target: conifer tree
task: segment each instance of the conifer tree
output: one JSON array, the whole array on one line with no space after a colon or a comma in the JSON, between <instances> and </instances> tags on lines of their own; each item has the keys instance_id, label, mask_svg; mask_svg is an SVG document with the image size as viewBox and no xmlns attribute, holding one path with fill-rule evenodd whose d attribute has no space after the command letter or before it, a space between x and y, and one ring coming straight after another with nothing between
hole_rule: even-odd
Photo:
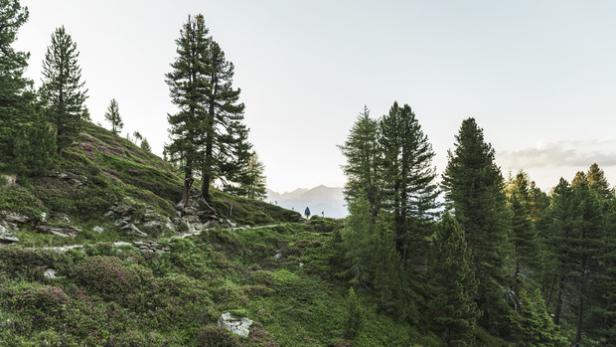
<instances>
[{"instance_id":1,"label":"conifer tree","mask_svg":"<svg viewBox=\"0 0 616 347\"><path fill-rule=\"evenodd\" d=\"M205 25L203 16L199 15L195 18L189 17L180 32L180 37L176 40L177 48L177 57L171 65L172 71L165 76L170 89L172 101L178 108L178 112L168 115L171 142L166 148L168 155L179 163L184 175L184 184L181 204L185 206L188 202L196 169L201 161L198 149L200 144L201 135L204 131L204 119L207 119L206 102L207 69L204 63L205 55L207 54L208 40L207 36L208 30Z\"/></svg>"},{"instance_id":2,"label":"conifer tree","mask_svg":"<svg viewBox=\"0 0 616 347\"><path fill-rule=\"evenodd\" d=\"M344 145L339 147L346 158L346 163L343 167L347 180L345 187L345 198L348 204L358 199L366 198L370 206L370 213L373 219L376 217L379 207L379 195L380 188L379 175L381 151L378 142L378 122L370 118L369 111L365 105L363 112L359 116L354 125Z\"/></svg>"},{"instance_id":3,"label":"conifer tree","mask_svg":"<svg viewBox=\"0 0 616 347\"><path fill-rule=\"evenodd\" d=\"M151 147L148 141L144 138L142 141L140 146L141 148L142 149L147 152L151 152Z\"/></svg>"},{"instance_id":4,"label":"conifer tree","mask_svg":"<svg viewBox=\"0 0 616 347\"><path fill-rule=\"evenodd\" d=\"M120 133L124 125L119 112L119 108L118 103L116 99L112 99L105 114L105 119L110 122L112 128L112 132L117 135L119 133Z\"/></svg>"},{"instance_id":5,"label":"conifer tree","mask_svg":"<svg viewBox=\"0 0 616 347\"><path fill-rule=\"evenodd\" d=\"M592 304L591 297L592 285L595 280L598 269L598 261L597 256L601 250L602 222L602 209L601 202L593 191L592 185L585 173L579 171L572 182L573 197L576 204L576 218L571 239L564 241L569 247L568 252L575 262L570 277L574 284L575 292L575 322L576 334L573 343L580 343L584 334L593 330L586 325Z\"/></svg>"},{"instance_id":6,"label":"conifer tree","mask_svg":"<svg viewBox=\"0 0 616 347\"><path fill-rule=\"evenodd\" d=\"M450 214L446 213L438 227L436 242L434 269L434 282L438 291L431 306L432 316L444 341L449 346L475 346L474 334L477 320L481 314L475 302L473 297L477 289L477 282L473 270L471 254L465 239L464 232L459 224Z\"/></svg>"},{"instance_id":7,"label":"conifer tree","mask_svg":"<svg viewBox=\"0 0 616 347\"><path fill-rule=\"evenodd\" d=\"M483 313L481 324L494 334L499 334L501 330L506 330L510 317L510 310L504 299L505 294L501 284L505 282L506 274L505 270L509 220L503 189L503 178L499 168L496 164L494 150L484 139L483 131L473 118L465 119L456 138L455 150L449 153L449 162L443 176L443 186L448 204L455 212L455 216L465 232L468 244L473 254L474 271L479 282L478 298L479 306Z\"/></svg>"},{"instance_id":8,"label":"conifer tree","mask_svg":"<svg viewBox=\"0 0 616 347\"><path fill-rule=\"evenodd\" d=\"M78 63L79 52L75 43L63 27L59 27L52 35L52 41L47 51L43 64L43 81L41 89L41 97L49 120L56 126L58 150L60 153L74 141L80 131L83 121L88 113L85 106L85 102L87 98L87 92L81 79L81 69Z\"/></svg>"},{"instance_id":9,"label":"conifer tree","mask_svg":"<svg viewBox=\"0 0 616 347\"><path fill-rule=\"evenodd\" d=\"M210 186L220 173L228 158L228 154L233 145L238 144L229 135L229 129L237 128L237 124L241 123L243 119L244 104L239 102L240 89L233 89L234 65L226 59L225 54L217 43L210 38L207 43L206 54L201 57L200 63L204 65L206 73L205 98L204 102L206 117L202 120L204 129L200 134L199 149L199 154L201 162L201 175L202 181L201 194L206 203L211 203Z\"/></svg>"},{"instance_id":10,"label":"conifer tree","mask_svg":"<svg viewBox=\"0 0 616 347\"><path fill-rule=\"evenodd\" d=\"M363 324L363 313L360 301L354 289L352 287L348 289L347 300L347 318L345 324L345 338L352 340L358 336Z\"/></svg>"},{"instance_id":11,"label":"conifer tree","mask_svg":"<svg viewBox=\"0 0 616 347\"><path fill-rule=\"evenodd\" d=\"M415 115L409 106L405 105L401 107L394 103L388 114L384 116L380 122L380 132L379 143L383 153L383 163L382 167L384 179L382 204L385 209L393 213L396 233L396 248L405 262L409 260L412 256L421 258L421 251L427 248L425 241L432 231L431 223L436 215L435 211L437 207L436 198L439 194L435 180L436 175L432 160L435 154Z\"/></svg>"},{"instance_id":12,"label":"conifer tree","mask_svg":"<svg viewBox=\"0 0 616 347\"><path fill-rule=\"evenodd\" d=\"M29 14L27 8L21 6L19 0L0 0L0 46L0 162L10 163L13 159L13 148L15 136L14 131L19 128L21 123L28 121L26 111L24 107L28 101L24 99L26 90L32 83L24 78L23 74L26 67L29 54L24 52L16 51L13 47L19 29L28 19Z\"/></svg>"},{"instance_id":13,"label":"conifer tree","mask_svg":"<svg viewBox=\"0 0 616 347\"><path fill-rule=\"evenodd\" d=\"M508 197L512 213L512 238L515 254L515 272L514 277L517 282L520 272L523 268L531 271L537 268L539 261L539 245L537 240L535 226L532 220L530 209L531 201L529 181L526 173L520 171L508 184L509 195Z\"/></svg>"},{"instance_id":14,"label":"conifer tree","mask_svg":"<svg viewBox=\"0 0 616 347\"><path fill-rule=\"evenodd\" d=\"M558 185L554 189L552 196L552 201L548 215L550 222L547 236L548 256L549 262L546 266L547 279L543 282L546 283L544 290L547 292L548 303L553 302L554 322L558 325L560 324L563 311L565 297L570 296L567 285L571 279L570 275L575 265L575 260L571 254L572 246L570 243L574 238L574 223L576 218L575 213L576 204L574 200L573 192L570 185L565 179L561 178Z\"/></svg>"}]
</instances>

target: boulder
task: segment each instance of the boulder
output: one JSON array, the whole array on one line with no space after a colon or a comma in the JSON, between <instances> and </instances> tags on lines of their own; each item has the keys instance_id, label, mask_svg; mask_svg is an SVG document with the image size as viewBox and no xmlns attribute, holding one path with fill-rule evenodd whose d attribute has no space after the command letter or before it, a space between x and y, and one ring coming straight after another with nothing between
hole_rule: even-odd
<instances>
[{"instance_id":1,"label":"boulder","mask_svg":"<svg viewBox=\"0 0 616 347\"><path fill-rule=\"evenodd\" d=\"M97 233L99 233L99 234L104 232L106 230L103 227L99 226L95 226L92 230Z\"/></svg>"},{"instance_id":2,"label":"boulder","mask_svg":"<svg viewBox=\"0 0 616 347\"><path fill-rule=\"evenodd\" d=\"M14 243L19 242L19 239L8 230L8 228L1 224L0 225L0 243Z\"/></svg>"},{"instance_id":3,"label":"boulder","mask_svg":"<svg viewBox=\"0 0 616 347\"><path fill-rule=\"evenodd\" d=\"M56 279L57 276L55 275L57 274L56 270L52 269L47 269L46 271L45 269L44 275L43 273L44 278L48 280L52 280Z\"/></svg>"},{"instance_id":4,"label":"boulder","mask_svg":"<svg viewBox=\"0 0 616 347\"><path fill-rule=\"evenodd\" d=\"M247 338L250 334L250 328L254 322L246 317L237 317L229 312L223 312L218 321L218 325L224 328L234 334L242 337Z\"/></svg>"}]
</instances>

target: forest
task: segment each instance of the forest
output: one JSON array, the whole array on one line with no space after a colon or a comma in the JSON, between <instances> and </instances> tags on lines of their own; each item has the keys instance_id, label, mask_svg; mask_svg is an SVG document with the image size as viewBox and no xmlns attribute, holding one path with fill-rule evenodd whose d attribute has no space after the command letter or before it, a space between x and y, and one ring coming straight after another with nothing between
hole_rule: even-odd
<instances>
[{"instance_id":1,"label":"forest","mask_svg":"<svg viewBox=\"0 0 616 347\"><path fill-rule=\"evenodd\" d=\"M316 337L313 345L376 346L380 343L359 342L375 335L365 331L367 313L392 322L389 327L417 328L429 338L419 343L410 338L400 345L424 346L616 346L616 193L598 164L588 163L588 169L569 178L560 178L550 191L542 192L524 170L505 176L495 161L497 154L475 118L464 119L456 135L446 166L440 175L433 162L436 153L411 106L394 102L387 113L375 118L365 106L340 149L346 159L343 169L347 179L345 197L351 214L341 222L314 217L308 222L286 212L247 212L253 225L258 218L272 222L297 223L298 233L318 230L311 237L328 233L323 240L292 240L304 247L324 247L318 254L306 253L317 261L304 270L305 259L292 266L294 272L317 277L336 289L343 318L331 318L342 333L327 345ZM121 140L123 125L118 100L112 99L105 114L111 134L107 141L124 145L123 165L129 166L129 159L138 162L126 170L116 167L112 173L93 159L98 154L107 164L121 161L107 153L80 152L95 131L86 104L89 92L81 75L78 45L63 26L54 31L43 62L42 83L37 89L24 75L30 54L13 49L20 28L28 19L28 10L17 0L0 0L0 172L16 176L20 194L1 188L0 206L9 210L28 202L23 211L51 213L71 204L47 193L50 173L84 167L88 190L83 201L93 205L68 211L86 219L108 200L125 193L158 204L157 212L195 219L202 225L236 215L252 206L262 206L266 191L264 169L249 139L240 89L233 85L234 67L209 32L204 15L189 16L178 35L176 57L165 77L176 112L168 115L169 137L160 164L150 165L130 150L157 164L149 142L137 131ZM97 286L100 278L109 279L104 267L125 266L118 260L100 259L72 268L102 251L57 261L70 270L63 288L76 303L84 294L74 289L78 285L99 296L101 308L116 300L130 322L132 313L141 323L156 315L154 309L143 313L147 304L121 301L133 298L110 284L109 288ZM211 326L212 317L207 316L209 326L198 334L193 326L169 341L141 338L118 343L121 329L103 332L92 345L119 346L161 345L246 346L278 346L274 340L237 340ZM212 233L203 247L215 247L219 268L186 273L209 284L210 272L246 267L237 281L252 279L254 265L264 258L231 236ZM46 317L48 306L36 302L37 316L15 303L26 302L8 288L1 287L0 306L33 318L23 336L45 329L57 331L73 316ZM201 268L199 255L192 253L172 264L128 265L160 277L189 265ZM68 334L47 345L78 345L84 333L75 319ZM23 279L29 276L11 268L12 260L2 253L0 275ZM279 270L266 283L289 284L300 276ZM288 237L289 230L262 235L249 243L259 245L275 236ZM234 286L221 300L242 305ZM119 177L131 183L124 193L112 187ZM138 181L147 174L168 183ZM273 295L284 298L294 293L288 290ZM81 307L70 314L89 315ZM137 326L134 331L145 331L151 327ZM183 246L197 253L196 245ZM269 293L269 288L249 288ZM100 199L86 199L100 193ZM287 255L279 251L276 259Z\"/></svg>"}]
</instances>

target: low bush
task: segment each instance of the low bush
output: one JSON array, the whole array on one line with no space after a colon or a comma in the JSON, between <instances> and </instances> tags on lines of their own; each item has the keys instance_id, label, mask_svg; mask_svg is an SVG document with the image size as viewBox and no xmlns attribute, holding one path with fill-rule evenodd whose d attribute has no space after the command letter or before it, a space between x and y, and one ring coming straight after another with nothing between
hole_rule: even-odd
<instances>
[{"instance_id":1,"label":"low bush","mask_svg":"<svg viewBox=\"0 0 616 347\"><path fill-rule=\"evenodd\" d=\"M223 328L212 324L211 324L204 327L199 334L198 339L198 346L203 347L239 347L240 345L239 339Z\"/></svg>"}]
</instances>

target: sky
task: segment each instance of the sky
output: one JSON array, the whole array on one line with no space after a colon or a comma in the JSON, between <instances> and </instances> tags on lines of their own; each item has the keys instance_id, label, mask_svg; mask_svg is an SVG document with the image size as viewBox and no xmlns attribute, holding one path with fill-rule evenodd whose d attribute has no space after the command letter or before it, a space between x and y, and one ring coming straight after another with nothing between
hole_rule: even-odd
<instances>
[{"instance_id":1,"label":"sky","mask_svg":"<svg viewBox=\"0 0 616 347\"><path fill-rule=\"evenodd\" d=\"M22 28L16 46L31 53L28 76L40 83L41 64L53 30L63 24L78 44L83 77L89 90L88 105L93 121L103 123L105 110L112 97L118 100L126 131L143 133L159 155L168 136L166 115L174 111L164 79L175 56L175 40L188 14L204 13L210 32L236 67L235 86L242 89L241 99L246 105L245 116L255 148L264 163L269 187L278 192L321 185L342 186L345 181L341 166L345 161L338 148L365 104L376 118L386 113L394 101L411 105L437 154L434 165L442 172L462 119L473 116L484 129L486 138L496 148L497 160L505 175L524 168L542 189L550 189L562 176L568 179L594 162L603 167L612 183L616 183L616 1L396 1L176 0L21 0L30 10L30 21Z\"/></svg>"}]
</instances>

